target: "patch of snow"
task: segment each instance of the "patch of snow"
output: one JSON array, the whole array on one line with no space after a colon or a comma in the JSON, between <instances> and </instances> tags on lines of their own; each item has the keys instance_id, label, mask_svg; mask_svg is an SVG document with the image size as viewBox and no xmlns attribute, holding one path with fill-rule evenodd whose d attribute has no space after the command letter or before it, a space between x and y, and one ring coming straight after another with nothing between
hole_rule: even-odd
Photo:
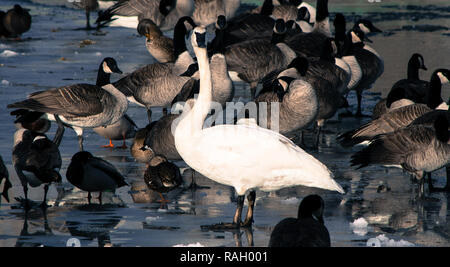
<instances>
[{"instance_id":1,"label":"patch of snow","mask_svg":"<svg viewBox=\"0 0 450 267\"><path fill-rule=\"evenodd\" d=\"M404 239L397 241L393 239L390 239L383 234L381 234L374 238L370 238L367 242L366 245L369 247L407 247L416 246L413 243L403 240Z\"/></svg>"},{"instance_id":2,"label":"patch of snow","mask_svg":"<svg viewBox=\"0 0 450 267\"><path fill-rule=\"evenodd\" d=\"M187 245L183 244L179 244L172 246L175 247L206 247L199 242L196 243L186 244Z\"/></svg>"},{"instance_id":3,"label":"patch of snow","mask_svg":"<svg viewBox=\"0 0 450 267\"><path fill-rule=\"evenodd\" d=\"M350 223L350 227L353 231L353 233L362 236L366 235L368 231L368 223L365 219L361 217L353 222L354 223Z\"/></svg>"},{"instance_id":4,"label":"patch of snow","mask_svg":"<svg viewBox=\"0 0 450 267\"><path fill-rule=\"evenodd\" d=\"M0 57L10 57L17 56L18 54L17 52L10 50L4 50L1 54L0 52Z\"/></svg>"}]
</instances>

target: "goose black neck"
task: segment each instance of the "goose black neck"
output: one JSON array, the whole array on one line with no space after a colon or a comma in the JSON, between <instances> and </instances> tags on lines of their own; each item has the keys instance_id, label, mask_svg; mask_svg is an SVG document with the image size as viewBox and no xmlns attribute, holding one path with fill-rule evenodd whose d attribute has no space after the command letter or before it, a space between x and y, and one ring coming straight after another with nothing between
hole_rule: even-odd
<instances>
[{"instance_id":1,"label":"goose black neck","mask_svg":"<svg viewBox=\"0 0 450 267\"><path fill-rule=\"evenodd\" d=\"M316 21L320 22L321 21L325 20L328 16L329 18L328 5L328 0L317 0L316 11Z\"/></svg>"},{"instance_id":2,"label":"goose black neck","mask_svg":"<svg viewBox=\"0 0 450 267\"><path fill-rule=\"evenodd\" d=\"M265 0L262 6L260 13L260 15L270 16L273 12L274 6L272 2L272 0Z\"/></svg>"},{"instance_id":3,"label":"goose black neck","mask_svg":"<svg viewBox=\"0 0 450 267\"><path fill-rule=\"evenodd\" d=\"M329 40L328 40L323 43L320 59L323 60L335 63L335 58L333 54L331 41Z\"/></svg>"},{"instance_id":4,"label":"goose black neck","mask_svg":"<svg viewBox=\"0 0 450 267\"><path fill-rule=\"evenodd\" d=\"M281 33L273 32L271 40L271 43L275 45L276 44L284 42L284 40L286 35L285 31L284 33Z\"/></svg>"},{"instance_id":5,"label":"goose black neck","mask_svg":"<svg viewBox=\"0 0 450 267\"><path fill-rule=\"evenodd\" d=\"M441 90L442 86L441 81L437 74L440 71L438 70L432 74L430 82L428 91L427 92L427 106L431 108L432 109L434 109L440 105L443 101L442 97L441 96Z\"/></svg>"},{"instance_id":6,"label":"goose black neck","mask_svg":"<svg viewBox=\"0 0 450 267\"><path fill-rule=\"evenodd\" d=\"M419 80L419 67L414 63L414 59L410 59L408 63L407 76L408 79L411 80Z\"/></svg>"},{"instance_id":7,"label":"goose black neck","mask_svg":"<svg viewBox=\"0 0 450 267\"><path fill-rule=\"evenodd\" d=\"M187 33L186 26L185 28L184 21L186 20L180 20L176 25L174 29L174 36L173 40L174 46L174 55L177 59L179 55L184 52L187 51L186 45L185 36Z\"/></svg>"},{"instance_id":8,"label":"goose black neck","mask_svg":"<svg viewBox=\"0 0 450 267\"><path fill-rule=\"evenodd\" d=\"M224 54L225 52L224 39L225 33L225 29L216 29L215 34L216 35L211 44L209 55L210 56L216 53L219 53Z\"/></svg>"},{"instance_id":9,"label":"goose black neck","mask_svg":"<svg viewBox=\"0 0 450 267\"><path fill-rule=\"evenodd\" d=\"M98 71L96 85L101 87L102 86L109 84L110 84L110 78L111 74L104 72L103 67L103 63L104 65L103 61L100 66Z\"/></svg>"}]
</instances>

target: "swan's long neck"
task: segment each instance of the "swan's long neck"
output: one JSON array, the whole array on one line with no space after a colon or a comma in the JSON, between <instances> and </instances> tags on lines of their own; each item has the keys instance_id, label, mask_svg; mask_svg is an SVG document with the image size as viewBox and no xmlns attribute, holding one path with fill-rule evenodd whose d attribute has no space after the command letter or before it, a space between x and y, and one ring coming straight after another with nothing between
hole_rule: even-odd
<instances>
[{"instance_id":1,"label":"swan's long neck","mask_svg":"<svg viewBox=\"0 0 450 267\"><path fill-rule=\"evenodd\" d=\"M197 60L199 66L200 80L200 89L199 94L194 106L183 119L179 123L178 127L188 127L191 129L185 129L188 130L183 132L187 135L202 131L204 121L209 112L211 104L212 98L212 86L211 73L206 48L195 47L194 50Z\"/></svg>"}]
</instances>

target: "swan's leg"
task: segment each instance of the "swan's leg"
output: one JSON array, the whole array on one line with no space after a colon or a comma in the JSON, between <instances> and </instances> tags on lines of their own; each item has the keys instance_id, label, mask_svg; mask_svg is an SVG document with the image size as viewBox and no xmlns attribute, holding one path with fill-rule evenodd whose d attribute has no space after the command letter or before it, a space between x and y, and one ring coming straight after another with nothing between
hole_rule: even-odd
<instances>
[{"instance_id":1,"label":"swan's leg","mask_svg":"<svg viewBox=\"0 0 450 267\"><path fill-rule=\"evenodd\" d=\"M251 227L251 226L253 222L253 216L254 206L255 202L256 194L254 190L250 191L247 197L248 204L248 208L245 220L244 221L241 225L241 226L246 227Z\"/></svg>"},{"instance_id":2,"label":"swan's leg","mask_svg":"<svg viewBox=\"0 0 450 267\"><path fill-rule=\"evenodd\" d=\"M241 219L242 215L243 205L244 205L245 195L239 195L237 201L237 206L233 221L233 224L235 224L238 226L242 223Z\"/></svg>"}]
</instances>

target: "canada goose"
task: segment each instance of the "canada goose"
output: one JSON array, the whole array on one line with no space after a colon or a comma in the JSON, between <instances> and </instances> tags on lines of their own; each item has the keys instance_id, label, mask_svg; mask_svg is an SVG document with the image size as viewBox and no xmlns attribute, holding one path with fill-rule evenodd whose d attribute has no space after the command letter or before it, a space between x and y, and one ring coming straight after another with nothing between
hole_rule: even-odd
<instances>
[{"instance_id":1,"label":"canada goose","mask_svg":"<svg viewBox=\"0 0 450 267\"><path fill-rule=\"evenodd\" d=\"M450 151L449 122L447 116L441 114L435 119L433 127L428 127L422 124L414 125L404 128L399 129L391 133L379 135L372 140L369 146L358 152L353 155L351 161L352 166L358 166L358 169L372 164L395 165L400 166L405 170L415 175L420 181L419 196L423 196L423 177L426 172L431 172L446 166L450 163Z\"/></svg>"},{"instance_id":2,"label":"canada goose","mask_svg":"<svg viewBox=\"0 0 450 267\"><path fill-rule=\"evenodd\" d=\"M357 109L355 116L362 116L361 109L362 94L363 90L369 89L381 75L384 70L384 61L374 49L365 44L362 46L354 46L350 49L349 53L354 55L362 71L362 75L361 79L358 84L354 89L356 91L358 104ZM354 28L352 32L356 32L360 30ZM364 33L359 33L362 34L364 37Z\"/></svg>"},{"instance_id":3,"label":"canada goose","mask_svg":"<svg viewBox=\"0 0 450 267\"><path fill-rule=\"evenodd\" d=\"M137 29L138 33L146 37L146 47L149 53L160 63L175 62L174 47L173 40L163 35L161 31L154 22L149 19L144 19L139 22Z\"/></svg>"},{"instance_id":4,"label":"canada goose","mask_svg":"<svg viewBox=\"0 0 450 267\"><path fill-rule=\"evenodd\" d=\"M426 103L427 90L429 83L428 81L424 81L419 79L419 69L427 70L426 65L425 67L423 56L415 52L411 57L408 62L407 69L407 78L397 81L392 87L386 99L382 99L375 105L374 111L372 115L372 119L376 119L382 114L386 112L390 107L387 102L393 103L392 98L390 102L386 100L390 97L393 98L397 101L402 100L405 104L410 103ZM399 98L400 94L402 98Z\"/></svg>"},{"instance_id":5,"label":"canada goose","mask_svg":"<svg viewBox=\"0 0 450 267\"><path fill-rule=\"evenodd\" d=\"M308 23L315 23L316 10L314 7L307 3L300 0L280 1L276 1L266 0L271 7L271 9L273 5L273 10L270 14L276 19L280 18L286 21L293 19L297 16L298 18L298 14L297 10L303 9L302 13L304 13L302 17L304 17ZM252 10L251 13L256 14L260 13L263 8L264 4Z\"/></svg>"},{"instance_id":6,"label":"canada goose","mask_svg":"<svg viewBox=\"0 0 450 267\"><path fill-rule=\"evenodd\" d=\"M224 53L227 63L228 70L233 81L238 81L240 80L250 84L252 98L255 98L256 88L259 82L267 75L272 72L286 68L289 63L296 57L295 52L286 45L283 41L283 36L286 30L284 21L280 19L276 21L273 34L272 40L260 39L251 40L227 46Z\"/></svg>"},{"instance_id":7,"label":"canada goose","mask_svg":"<svg viewBox=\"0 0 450 267\"><path fill-rule=\"evenodd\" d=\"M20 35L28 31L31 27L32 20L31 16L28 12L28 10L21 7L20 5L16 4L13 8L7 11L3 18L3 25L9 34L9 37L15 37L20 38Z\"/></svg>"},{"instance_id":8,"label":"canada goose","mask_svg":"<svg viewBox=\"0 0 450 267\"><path fill-rule=\"evenodd\" d=\"M121 24L121 18L110 24L113 25L128 27L136 29L139 21L143 19L150 19L163 31L169 30L173 29L179 18L186 16L191 16L194 10L194 0L130 0L117 3L111 7L104 11L99 13L99 16L96 22L98 24L112 19L117 19L117 16L121 16L130 17L132 21L124 19L125 24Z\"/></svg>"},{"instance_id":9,"label":"canada goose","mask_svg":"<svg viewBox=\"0 0 450 267\"><path fill-rule=\"evenodd\" d=\"M147 65L135 71L112 84L123 93L124 93L128 100L141 106L146 106L149 122L151 122L151 107L167 107L184 86L192 77L181 76L194 61L187 50L184 36L187 34L186 22L191 25L195 25L190 17L182 17L178 22L174 31L174 41L175 55L176 59L175 63L155 63Z\"/></svg>"},{"instance_id":10,"label":"canada goose","mask_svg":"<svg viewBox=\"0 0 450 267\"><path fill-rule=\"evenodd\" d=\"M338 139L341 145L346 146L352 146L362 142L370 140L377 135L392 132L408 125L417 118L435 109L444 109L448 110L448 105L441 99L441 91L442 83L448 83L448 77L450 77L450 71L446 69L438 69L431 75L430 84L427 93L427 105L423 104L413 104L401 107L393 110L380 116L379 118L363 125L357 129L349 131L338 136Z\"/></svg>"},{"instance_id":11,"label":"canada goose","mask_svg":"<svg viewBox=\"0 0 450 267\"><path fill-rule=\"evenodd\" d=\"M90 12L93 11L97 10L99 8L99 4L97 0L81 0L79 1L73 1L72 3L77 7L85 10L86 18L86 28L87 30L92 29L91 25L90 24Z\"/></svg>"},{"instance_id":12,"label":"canada goose","mask_svg":"<svg viewBox=\"0 0 450 267\"><path fill-rule=\"evenodd\" d=\"M73 155L70 164L67 169L66 176L68 181L75 186L80 189L88 192L88 203L91 204L91 192L99 192L99 203L102 204L102 191L113 191L117 188L128 185L125 181L125 179L119 171L110 163L100 158L93 156L90 152L84 151L80 151Z\"/></svg>"},{"instance_id":13,"label":"canada goose","mask_svg":"<svg viewBox=\"0 0 450 267\"><path fill-rule=\"evenodd\" d=\"M130 149L131 154L136 160L136 161L147 164L154 155L153 150L144 150L140 149L145 146L144 145L145 140L148 133L157 121L154 121L145 127L137 131Z\"/></svg>"},{"instance_id":14,"label":"canada goose","mask_svg":"<svg viewBox=\"0 0 450 267\"><path fill-rule=\"evenodd\" d=\"M3 161L2 157L0 155L0 185L3 179L5 179L5 184L4 182L3 190L1 195L4 197L7 202L9 202L8 190L13 187L9 179L9 174L8 170ZM0 198L0 203L1 201L1 196Z\"/></svg>"},{"instance_id":15,"label":"canada goose","mask_svg":"<svg viewBox=\"0 0 450 267\"><path fill-rule=\"evenodd\" d=\"M323 219L324 205L323 199L317 195L307 195L302 201L299 206L297 218L288 218L284 219L277 224L272 231L268 246L271 247L330 247L330 236Z\"/></svg>"},{"instance_id":16,"label":"canada goose","mask_svg":"<svg viewBox=\"0 0 450 267\"><path fill-rule=\"evenodd\" d=\"M286 38L286 44L290 47L299 55L307 57L316 56L320 55L321 44L328 38L332 37L329 23L328 0L317 0L316 9L317 7L316 20L312 31L307 33L300 33Z\"/></svg>"},{"instance_id":17,"label":"canada goose","mask_svg":"<svg viewBox=\"0 0 450 267\"><path fill-rule=\"evenodd\" d=\"M166 193L174 189L183 183L182 177L178 166L168 161L164 156L160 155L155 155L150 161L144 174L144 179L149 189L151 189L159 193L161 198L161 202L169 202L163 197L162 193Z\"/></svg>"},{"instance_id":18,"label":"canada goose","mask_svg":"<svg viewBox=\"0 0 450 267\"><path fill-rule=\"evenodd\" d=\"M111 140L123 140L123 144L118 148L127 148L125 141L126 139L131 138L136 134L136 130L137 126L133 120L125 113L117 122L112 124L93 128L93 131L102 136L109 139L109 144L101 147L110 148L114 147ZM101 64L98 72L96 85L101 87L110 84L110 76L112 72L121 74L122 72L118 67L116 61L112 58L105 58Z\"/></svg>"},{"instance_id":19,"label":"canada goose","mask_svg":"<svg viewBox=\"0 0 450 267\"><path fill-rule=\"evenodd\" d=\"M117 122L123 115L129 106L125 95L110 84L100 87L96 85L84 84L74 84L44 91L39 91L29 95L28 99L8 105L7 108L18 108L47 113L56 120L62 132L57 132L55 139L62 138L63 128L62 124L69 126L77 133L80 150L83 150L83 128L94 128L100 126L106 126ZM99 74L97 78L97 83L101 83L101 80L109 78L110 73L117 72L115 61L106 59L101 62L99 69Z\"/></svg>"},{"instance_id":20,"label":"canada goose","mask_svg":"<svg viewBox=\"0 0 450 267\"><path fill-rule=\"evenodd\" d=\"M391 91L399 87L404 89L406 94L405 98L409 99L417 103L426 103L427 89L429 85L429 81L420 80L419 75L419 69L427 70L426 65L425 67L423 56L417 53L414 53L408 62L407 73L407 78L398 81L393 85Z\"/></svg>"},{"instance_id":21,"label":"canada goose","mask_svg":"<svg viewBox=\"0 0 450 267\"><path fill-rule=\"evenodd\" d=\"M28 185L35 188L45 183L44 190L44 198L41 206L46 208L46 198L50 183L55 182L61 182L62 179L59 173L62 163L61 156L57 145L48 139L45 135L36 133L26 129L21 128L16 131L14 135L14 144L12 154L12 159L13 165L20 180L24 191L25 201L25 208L29 209L28 196Z\"/></svg>"},{"instance_id":22,"label":"canada goose","mask_svg":"<svg viewBox=\"0 0 450 267\"><path fill-rule=\"evenodd\" d=\"M127 147L125 139L133 138L136 134L137 128L138 128L134 121L125 113L122 118L121 118L115 123L110 125L93 128L94 132L108 139L109 139L109 144L101 147L108 148L113 148L114 146L111 140L123 140L122 146L117 147L119 148L126 149Z\"/></svg>"},{"instance_id":23,"label":"canada goose","mask_svg":"<svg viewBox=\"0 0 450 267\"><path fill-rule=\"evenodd\" d=\"M24 109L18 109L13 111L9 114L16 116L16 120L14 122L15 124L19 124L18 128L23 128L39 133L43 133L47 132L50 128L51 126L51 122L45 117L45 113L41 112L37 112L31 111Z\"/></svg>"},{"instance_id":24,"label":"canada goose","mask_svg":"<svg viewBox=\"0 0 450 267\"><path fill-rule=\"evenodd\" d=\"M255 99L258 109L258 118L263 119L266 124L268 129L273 129L272 120L272 104L279 102L278 119L278 126L280 134L284 134L308 127L316 118L319 111L319 106L317 94L315 89L304 77L308 69L308 62L306 58L302 58L303 62L299 63L296 69L288 69L280 73L273 83L269 91L265 87ZM267 103L267 108L263 111L261 107L260 103ZM260 112L264 112L268 118L264 119ZM292 76L291 72L295 72Z\"/></svg>"},{"instance_id":25,"label":"canada goose","mask_svg":"<svg viewBox=\"0 0 450 267\"><path fill-rule=\"evenodd\" d=\"M198 61L200 73L200 92L193 108L182 114L174 133L176 148L183 159L190 167L214 181L227 185L233 186L238 195L238 203L233 223L229 225L219 225L220 228L237 228L241 226L241 216L245 193L248 189L259 188L266 191L270 191L294 185L303 185L344 192L340 185L333 180L331 172L321 163L298 147L285 137L273 131L268 130L251 123L234 125L220 125L203 129L203 124L211 106L212 87L211 76L206 46L206 32L204 28L198 27L193 30L191 41ZM244 226L252 225L252 219L248 217ZM222 141L217 142L218 138Z\"/></svg>"},{"instance_id":26,"label":"canada goose","mask_svg":"<svg viewBox=\"0 0 450 267\"><path fill-rule=\"evenodd\" d=\"M242 0L195 0L194 3L195 8L192 17L197 25L207 26L216 22L217 16L221 15L225 16L228 20L234 17L236 12L239 8Z\"/></svg>"}]
</instances>

